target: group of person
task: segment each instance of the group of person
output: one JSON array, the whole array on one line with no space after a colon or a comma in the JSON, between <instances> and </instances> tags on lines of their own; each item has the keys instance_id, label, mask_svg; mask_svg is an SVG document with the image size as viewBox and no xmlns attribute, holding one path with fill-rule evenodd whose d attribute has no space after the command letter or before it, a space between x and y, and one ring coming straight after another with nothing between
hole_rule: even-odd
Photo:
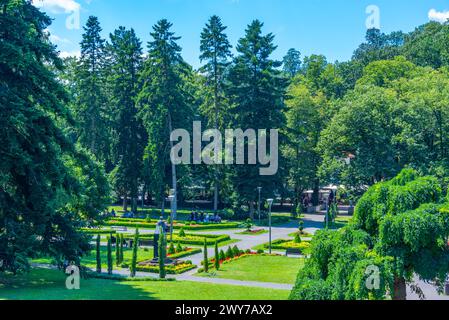
<instances>
[{"instance_id":1,"label":"group of person","mask_svg":"<svg viewBox=\"0 0 449 320\"><path fill-rule=\"evenodd\" d=\"M222 221L221 217L216 213L213 215L208 213L202 212L198 212L195 211L191 212L190 218L189 220L193 222L210 223L221 223Z\"/></svg>"}]
</instances>

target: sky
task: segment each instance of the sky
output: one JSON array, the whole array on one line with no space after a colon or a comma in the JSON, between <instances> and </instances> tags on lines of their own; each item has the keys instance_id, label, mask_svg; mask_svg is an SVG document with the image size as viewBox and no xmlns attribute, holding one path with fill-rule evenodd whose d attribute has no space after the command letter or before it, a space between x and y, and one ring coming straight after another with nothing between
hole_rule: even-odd
<instances>
[{"instance_id":1,"label":"sky","mask_svg":"<svg viewBox=\"0 0 449 320\"><path fill-rule=\"evenodd\" d=\"M272 57L280 60L291 47L300 51L303 57L313 54L324 54L329 62L349 60L359 44L363 42L368 25L378 25L384 33L401 30L407 33L430 20L443 22L449 19L449 0L278 0L33 0L34 5L46 12L54 20L49 29L52 41L58 46L61 56L79 55L79 45L83 31L83 26L90 15L97 16L103 29L103 37L108 39L110 33L120 26L134 29L146 47L146 43L151 39L150 34L152 27L158 20L165 18L173 23L173 31L181 38L179 42L183 49L183 58L197 69L200 65L199 56L200 34L209 17L215 14L221 17L224 25L228 26L227 33L231 44L235 47L238 39L242 37L248 24L255 19L261 20L264 24L263 32L275 34L275 43L278 47Z\"/></svg>"}]
</instances>

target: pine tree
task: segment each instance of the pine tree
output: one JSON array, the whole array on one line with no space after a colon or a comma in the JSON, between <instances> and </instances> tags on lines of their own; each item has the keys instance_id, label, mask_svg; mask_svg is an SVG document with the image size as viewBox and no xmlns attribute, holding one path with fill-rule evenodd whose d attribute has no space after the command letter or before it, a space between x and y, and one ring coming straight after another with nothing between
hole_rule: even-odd
<instances>
[{"instance_id":1,"label":"pine tree","mask_svg":"<svg viewBox=\"0 0 449 320\"><path fill-rule=\"evenodd\" d=\"M61 72L63 65L54 46L49 40L48 28L51 23L50 18L26 0L2 0L0 7L0 164L0 248L2 264L0 271L20 272L28 270L28 259L37 253L54 258L61 263L65 260L79 262L80 256L90 251L90 237L76 232L86 217L95 220L99 212L103 210L104 200L103 186L97 185L100 180L104 181L100 168L87 154L75 146L66 135L66 130L74 125L73 118L66 106L68 98L61 82L57 78L57 73ZM90 192L97 193L97 198L89 200Z\"/></svg>"},{"instance_id":2,"label":"pine tree","mask_svg":"<svg viewBox=\"0 0 449 320\"><path fill-rule=\"evenodd\" d=\"M97 273L101 273L102 272L101 255L101 236L99 235L97 235L96 242L96 269Z\"/></svg>"},{"instance_id":3,"label":"pine tree","mask_svg":"<svg viewBox=\"0 0 449 320\"><path fill-rule=\"evenodd\" d=\"M147 151L151 153L145 156L150 157L159 163L153 170L157 177L156 182L161 183L165 180L165 166L170 161L167 147L173 148L174 142L170 141L170 136L174 129L191 127L191 123L187 125L193 113L188 102L189 98L185 88L185 82L183 78L183 73L187 73L187 67L180 54L182 48L176 43L180 39L170 30L173 25L163 18L154 26L151 35L153 40L148 43L148 58L145 62L143 70L140 76L141 90L138 95L137 101L140 113L149 137ZM174 191L174 200L173 205L174 217L176 220L178 192L177 182L177 166L171 162L171 184ZM164 188L160 186L161 198L164 198Z\"/></svg>"},{"instance_id":4,"label":"pine tree","mask_svg":"<svg viewBox=\"0 0 449 320\"><path fill-rule=\"evenodd\" d=\"M287 81L278 69L282 63L270 59L271 54L275 51L276 47L273 43L274 37L271 33L263 36L262 31L263 24L256 19L247 27L245 36L239 40L237 50L239 54L235 57L234 62L229 74L229 85L227 91L232 107L229 112L234 115L230 125L236 128L257 130L262 129L278 129L285 127L285 118L282 112L284 105L284 99ZM282 184L279 173L273 176L266 176L260 175L261 164L253 165L245 165L235 166L231 179L238 200L250 208L250 218L254 219L256 196L254 185L264 185L263 191L279 189ZM282 159L278 159L282 168ZM271 134L267 133L268 142ZM249 145L246 140L245 146Z\"/></svg>"},{"instance_id":5,"label":"pine tree","mask_svg":"<svg viewBox=\"0 0 449 320\"><path fill-rule=\"evenodd\" d=\"M207 240L205 237L204 242L204 249L203 247L204 258L203 263L204 267L204 271L207 273L209 270L209 265L208 254L207 249L208 251L207 244Z\"/></svg>"},{"instance_id":6,"label":"pine tree","mask_svg":"<svg viewBox=\"0 0 449 320\"><path fill-rule=\"evenodd\" d=\"M139 231L140 230L136 229L133 242L132 253L132 260L130 268L130 276L135 278L137 266L137 260L139 241Z\"/></svg>"},{"instance_id":7,"label":"pine tree","mask_svg":"<svg viewBox=\"0 0 449 320\"><path fill-rule=\"evenodd\" d=\"M109 170L110 166L110 140L109 119L107 107L107 101L105 89L105 62L106 58L105 47L105 41L100 34L102 30L97 17L90 16L84 28L84 33L80 44L81 48L81 54L76 72L76 98L73 108L76 118L79 124L78 130L79 142L96 156L98 160L102 161Z\"/></svg>"},{"instance_id":8,"label":"pine tree","mask_svg":"<svg viewBox=\"0 0 449 320\"><path fill-rule=\"evenodd\" d=\"M299 72L301 67L301 53L292 47L291 49L289 49L286 55L283 59L283 70L290 78L294 78Z\"/></svg>"},{"instance_id":9,"label":"pine tree","mask_svg":"<svg viewBox=\"0 0 449 320\"><path fill-rule=\"evenodd\" d=\"M215 262L214 260L215 269L218 271L220 268L220 258L218 246L218 242L216 240L215 245Z\"/></svg>"},{"instance_id":10,"label":"pine tree","mask_svg":"<svg viewBox=\"0 0 449 320\"><path fill-rule=\"evenodd\" d=\"M223 84L225 79L224 74L229 64L229 58L232 56L230 50L232 47L229 42L227 36L224 32L227 28L222 24L221 20L218 16L214 15L209 20L201 35L201 44L200 48L201 52L200 58L201 62L205 61L207 63L199 70L205 74L207 79L206 83L207 91L212 94L206 95L205 104L203 108L203 112L211 121L215 129L222 129L226 121L226 111L224 108L224 98ZM214 168L214 212L218 211L219 187L219 170L217 164Z\"/></svg>"},{"instance_id":11,"label":"pine tree","mask_svg":"<svg viewBox=\"0 0 449 320\"><path fill-rule=\"evenodd\" d=\"M108 82L111 87L112 94L111 101L114 116L113 118L115 138L113 142L113 150L115 167L112 173L112 178L116 192L124 197L124 210L126 210L128 196L132 199L131 203L133 212L137 212L138 183L142 176L143 156L146 140L146 133L140 118L138 118L135 100L138 90L138 74L142 65L142 52L141 43L135 34L133 29L127 30L122 26L110 35L110 44L107 45L108 61Z\"/></svg>"},{"instance_id":12,"label":"pine tree","mask_svg":"<svg viewBox=\"0 0 449 320\"><path fill-rule=\"evenodd\" d=\"M111 275L112 275L113 268L113 264L112 251L111 237L108 237L107 240L107 256L108 274Z\"/></svg>"}]
</instances>

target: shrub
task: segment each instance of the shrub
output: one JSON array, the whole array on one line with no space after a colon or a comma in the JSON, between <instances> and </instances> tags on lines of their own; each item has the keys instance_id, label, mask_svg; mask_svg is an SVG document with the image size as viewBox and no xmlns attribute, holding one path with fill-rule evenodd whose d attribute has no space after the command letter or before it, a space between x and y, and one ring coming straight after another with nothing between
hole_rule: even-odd
<instances>
[{"instance_id":1,"label":"shrub","mask_svg":"<svg viewBox=\"0 0 449 320\"><path fill-rule=\"evenodd\" d=\"M233 251L231 247L228 247L227 251L226 252L226 258L228 259L232 259L234 256Z\"/></svg>"},{"instance_id":2,"label":"shrub","mask_svg":"<svg viewBox=\"0 0 449 320\"><path fill-rule=\"evenodd\" d=\"M264 254L265 251L261 249L259 249L258 251L257 249L257 254Z\"/></svg>"},{"instance_id":3,"label":"shrub","mask_svg":"<svg viewBox=\"0 0 449 320\"><path fill-rule=\"evenodd\" d=\"M176 253L180 253L180 252L184 251L179 241L178 241L176 249Z\"/></svg>"},{"instance_id":4,"label":"shrub","mask_svg":"<svg viewBox=\"0 0 449 320\"><path fill-rule=\"evenodd\" d=\"M100 235L97 235L96 244L96 269L97 273L101 273L102 269L101 262L101 251L100 243L101 239Z\"/></svg>"},{"instance_id":5,"label":"shrub","mask_svg":"<svg viewBox=\"0 0 449 320\"><path fill-rule=\"evenodd\" d=\"M112 250L111 237L108 237L107 240L107 258L108 274L111 275L113 270L112 252Z\"/></svg>"},{"instance_id":6,"label":"shrub","mask_svg":"<svg viewBox=\"0 0 449 320\"><path fill-rule=\"evenodd\" d=\"M148 214L147 213L145 220L145 222L150 223L152 222L151 216Z\"/></svg>"},{"instance_id":7,"label":"shrub","mask_svg":"<svg viewBox=\"0 0 449 320\"><path fill-rule=\"evenodd\" d=\"M175 248L173 244L173 242L171 242L169 248L168 253L171 255L175 254L176 252Z\"/></svg>"},{"instance_id":8,"label":"shrub","mask_svg":"<svg viewBox=\"0 0 449 320\"><path fill-rule=\"evenodd\" d=\"M186 237L186 235L184 229L185 228L181 228L181 229L178 234L179 237Z\"/></svg>"},{"instance_id":9,"label":"shrub","mask_svg":"<svg viewBox=\"0 0 449 320\"><path fill-rule=\"evenodd\" d=\"M124 259L124 251L123 253L124 241L125 241L124 238L123 234L120 234L120 255L119 253L120 257L120 263L123 263Z\"/></svg>"},{"instance_id":10,"label":"shrub","mask_svg":"<svg viewBox=\"0 0 449 320\"><path fill-rule=\"evenodd\" d=\"M234 258L235 257L236 257L240 255L240 251L238 247L235 245L232 250Z\"/></svg>"},{"instance_id":11,"label":"shrub","mask_svg":"<svg viewBox=\"0 0 449 320\"><path fill-rule=\"evenodd\" d=\"M159 246L158 251L159 249L159 275L160 279L165 279L166 275L165 263L166 255L166 242L164 233L162 233L159 239Z\"/></svg>"},{"instance_id":12,"label":"shrub","mask_svg":"<svg viewBox=\"0 0 449 320\"><path fill-rule=\"evenodd\" d=\"M134 237L132 252L132 260L130 268L130 275L131 277L135 277L137 265L137 255L138 249L139 233L138 229L136 229Z\"/></svg>"},{"instance_id":13,"label":"shrub","mask_svg":"<svg viewBox=\"0 0 449 320\"><path fill-rule=\"evenodd\" d=\"M120 264L120 244L121 240L120 236L118 236L116 237L115 250L116 266L119 266Z\"/></svg>"},{"instance_id":14,"label":"shrub","mask_svg":"<svg viewBox=\"0 0 449 320\"><path fill-rule=\"evenodd\" d=\"M296 233L294 238L294 242L299 244L300 243L302 242L300 235L297 233Z\"/></svg>"},{"instance_id":15,"label":"shrub","mask_svg":"<svg viewBox=\"0 0 449 320\"><path fill-rule=\"evenodd\" d=\"M215 269L218 270L220 269L220 259L218 247L218 242L216 242L215 245L215 262L214 260Z\"/></svg>"},{"instance_id":16,"label":"shrub","mask_svg":"<svg viewBox=\"0 0 449 320\"><path fill-rule=\"evenodd\" d=\"M209 267L208 257L207 248L207 242L205 238L204 243L204 270L207 274Z\"/></svg>"},{"instance_id":17,"label":"shrub","mask_svg":"<svg viewBox=\"0 0 449 320\"><path fill-rule=\"evenodd\" d=\"M222 261L226 260L226 255L224 251L222 250L221 249L219 255L220 261Z\"/></svg>"}]
</instances>

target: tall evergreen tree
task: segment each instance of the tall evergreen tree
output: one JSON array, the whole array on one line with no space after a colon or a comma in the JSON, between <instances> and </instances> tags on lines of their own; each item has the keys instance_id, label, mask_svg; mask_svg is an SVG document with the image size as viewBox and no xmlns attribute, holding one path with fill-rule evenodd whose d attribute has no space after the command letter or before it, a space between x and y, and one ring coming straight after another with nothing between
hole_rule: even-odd
<instances>
[{"instance_id":1,"label":"tall evergreen tree","mask_svg":"<svg viewBox=\"0 0 449 320\"><path fill-rule=\"evenodd\" d=\"M231 112L234 116L231 123L235 128L248 129L279 129L285 125L285 119L282 113L284 106L284 98L287 82L278 69L282 64L269 58L276 48L273 43L274 35L270 33L266 35L261 34L263 24L255 19L246 30L246 34L238 43L237 50L239 54L235 59L229 75L229 94L232 105ZM261 165L240 165L235 167L233 178L233 184L239 200L250 207L250 217L254 218L254 206L256 199L256 186L260 185L264 186L263 192L272 192L280 186L279 175L273 176L261 176L259 170ZM265 195L272 196L272 193Z\"/></svg>"},{"instance_id":2,"label":"tall evergreen tree","mask_svg":"<svg viewBox=\"0 0 449 320\"><path fill-rule=\"evenodd\" d=\"M62 70L62 63L54 47L48 40L49 36L45 31L51 23L51 19L32 5L30 1L20 0L6 0L1 2L0 11L0 224L0 258L3 262L0 271L8 271L19 272L28 268L28 258L41 254L53 257L61 264L65 260L79 262L81 255L90 251L90 238L77 232L77 228L81 226L82 219L88 218L94 220L103 208L104 194L102 188L97 185L99 181L103 182L100 169L85 152L75 147L65 135L63 128L73 126L73 120L65 105L67 98L66 93L56 77L55 70ZM87 200L92 193L97 193L97 199Z\"/></svg>"},{"instance_id":3,"label":"tall evergreen tree","mask_svg":"<svg viewBox=\"0 0 449 320\"><path fill-rule=\"evenodd\" d=\"M112 96L111 103L113 108L115 136L113 149L115 168L112 174L115 190L124 198L124 209L126 212L127 206L127 201L128 195L132 200L132 211L137 212L138 185L142 175L142 167L143 153L146 142L146 134L141 121L137 116L137 109L135 104L135 100L138 90L138 76L142 63L142 52L141 43L135 34L133 29L127 30L122 26L109 36L111 42L107 47L109 62L109 71L108 82L112 87Z\"/></svg>"},{"instance_id":4,"label":"tall evergreen tree","mask_svg":"<svg viewBox=\"0 0 449 320\"><path fill-rule=\"evenodd\" d=\"M301 65L301 53L297 50L293 48L291 48L284 57L283 60L283 71L291 78L293 78L300 71Z\"/></svg>"},{"instance_id":5,"label":"tall evergreen tree","mask_svg":"<svg viewBox=\"0 0 449 320\"><path fill-rule=\"evenodd\" d=\"M176 43L179 39L171 30L172 24L163 18L154 26L151 34L153 41L148 42L149 53L140 77L142 88L137 99L142 119L149 136L149 144L147 148L152 154L157 156L165 162L158 169L170 161L170 154L169 149L175 145L170 139L171 132L175 129L186 127L192 112L189 107L187 93L185 89L182 74L186 72L186 65L180 54L182 48ZM171 162L171 185L174 192L174 200L173 205L174 215L176 219L178 189L177 166ZM161 188L161 198L164 199L163 188Z\"/></svg>"},{"instance_id":6,"label":"tall evergreen tree","mask_svg":"<svg viewBox=\"0 0 449 320\"><path fill-rule=\"evenodd\" d=\"M223 83L225 79L225 71L229 64L229 58L232 56L230 50L232 47L229 42L227 36L224 32L227 28L222 24L221 20L218 16L214 15L209 20L201 35L201 44L200 49L201 51L200 60L207 63L199 70L205 74L207 79L206 84L208 94L205 100L204 112L212 122L215 129L222 129L225 122L226 111L225 109ZM219 174L218 167L214 167L214 211L217 212L219 199Z\"/></svg>"},{"instance_id":7,"label":"tall evergreen tree","mask_svg":"<svg viewBox=\"0 0 449 320\"><path fill-rule=\"evenodd\" d=\"M90 16L84 28L84 33L80 44L81 48L81 54L76 71L76 99L73 108L74 113L78 122L78 133L79 141L102 162L106 165L106 170L111 169L110 158L110 149L109 120L108 122L109 113L107 109L107 101L105 89L105 73L104 73L106 57L105 52L105 41L100 34L102 30L97 17Z\"/></svg>"}]
</instances>

